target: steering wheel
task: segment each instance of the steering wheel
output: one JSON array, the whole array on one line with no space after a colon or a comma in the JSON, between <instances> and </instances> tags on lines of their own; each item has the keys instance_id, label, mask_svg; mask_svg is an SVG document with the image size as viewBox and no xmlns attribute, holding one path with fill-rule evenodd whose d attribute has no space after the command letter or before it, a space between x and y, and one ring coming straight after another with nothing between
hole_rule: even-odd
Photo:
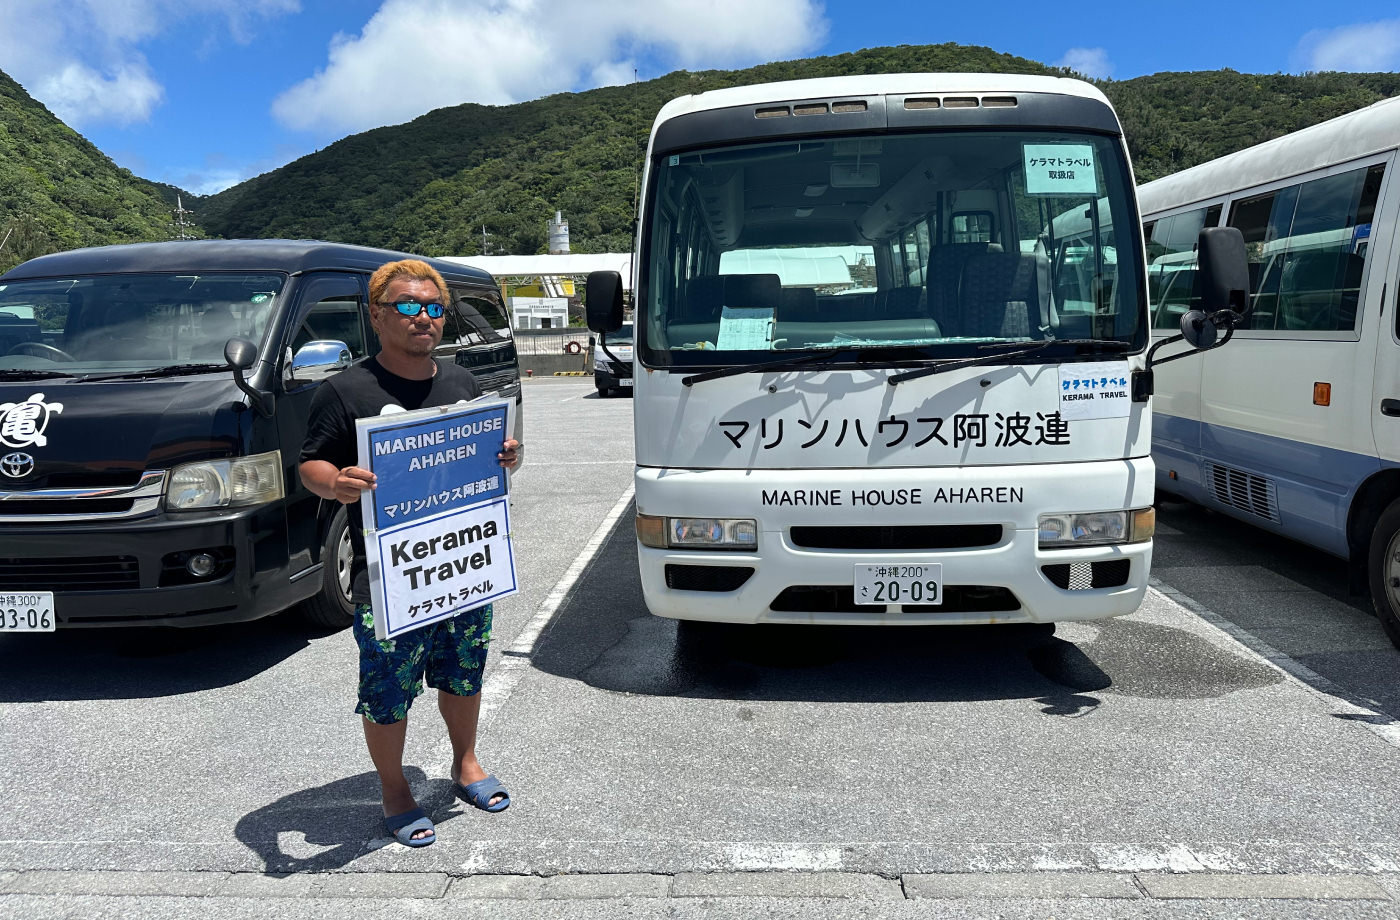
<instances>
[{"instance_id":1,"label":"steering wheel","mask_svg":"<svg viewBox=\"0 0 1400 920\"><path fill-rule=\"evenodd\" d=\"M53 361L75 362L75 357L56 347L38 342L21 342L9 350L8 355L27 355L44 358Z\"/></svg>"}]
</instances>

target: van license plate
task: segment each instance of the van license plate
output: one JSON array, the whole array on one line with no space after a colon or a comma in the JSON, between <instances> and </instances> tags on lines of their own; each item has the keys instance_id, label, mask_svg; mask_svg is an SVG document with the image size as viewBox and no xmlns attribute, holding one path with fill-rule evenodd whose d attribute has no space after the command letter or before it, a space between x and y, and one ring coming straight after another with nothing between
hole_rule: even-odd
<instances>
[{"instance_id":1,"label":"van license plate","mask_svg":"<svg viewBox=\"0 0 1400 920\"><path fill-rule=\"evenodd\" d=\"M54 594L50 592L39 592L0 593L0 632L31 632L56 631L56 617L54 611Z\"/></svg>"},{"instance_id":2,"label":"van license plate","mask_svg":"<svg viewBox=\"0 0 1400 920\"><path fill-rule=\"evenodd\" d=\"M854 567L854 591L856 605L914 604L937 605L942 604L941 563L925 564L859 564Z\"/></svg>"}]
</instances>

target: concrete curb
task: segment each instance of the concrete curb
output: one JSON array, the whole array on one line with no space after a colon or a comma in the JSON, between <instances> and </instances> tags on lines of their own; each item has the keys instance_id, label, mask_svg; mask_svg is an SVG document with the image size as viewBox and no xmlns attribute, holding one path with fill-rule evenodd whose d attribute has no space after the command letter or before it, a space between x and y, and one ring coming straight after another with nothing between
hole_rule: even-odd
<instances>
[{"instance_id":1,"label":"concrete curb","mask_svg":"<svg viewBox=\"0 0 1400 920\"><path fill-rule=\"evenodd\" d=\"M1400 901L1400 874L1275 875L1271 874L1061 872L908 874L896 878L844 872L771 872L570 874L544 877L520 875L453 875L435 872L352 872L282 876L251 872L0 871L0 895L84 897L92 896L224 898L323 898L421 900L560 900L730 898L805 898L885 901L939 899L1243 900Z\"/></svg>"}]
</instances>

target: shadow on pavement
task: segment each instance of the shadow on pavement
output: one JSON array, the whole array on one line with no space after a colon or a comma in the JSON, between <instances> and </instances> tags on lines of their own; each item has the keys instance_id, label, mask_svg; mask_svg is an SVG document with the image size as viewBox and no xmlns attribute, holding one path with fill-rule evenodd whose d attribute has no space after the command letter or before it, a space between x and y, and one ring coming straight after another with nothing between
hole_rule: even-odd
<instances>
[{"instance_id":1,"label":"shadow on pavement","mask_svg":"<svg viewBox=\"0 0 1400 920\"><path fill-rule=\"evenodd\" d=\"M140 699L175 695L237 684L285 660L308 646L310 640L328 634L305 623L293 611L247 623L185 629L140 627L62 630L51 633L12 634L0 637L0 702L38 702L58 700Z\"/></svg>"},{"instance_id":2,"label":"shadow on pavement","mask_svg":"<svg viewBox=\"0 0 1400 920\"><path fill-rule=\"evenodd\" d=\"M370 771L286 796L243 817L234 828L236 838L262 859L267 873L327 872L339 869L370 850L369 842L384 835L377 774ZM418 788L424 778L422 769L406 766L405 772L411 784ZM298 849L329 848L313 855L299 856L284 850L284 845Z\"/></svg>"},{"instance_id":3,"label":"shadow on pavement","mask_svg":"<svg viewBox=\"0 0 1400 920\"><path fill-rule=\"evenodd\" d=\"M1054 637L1049 628L1030 625L899 627L698 624L653 617L644 607L629 514L624 514L535 647L533 666L607 690L647 695L826 702L896 702L1031 699L1043 703L1046 715L1077 716L1099 705L1098 692L1166 699L1206 698L1278 682L1280 675L1260 663L1231 654L1187 632L1132 620L1113 620L1074 627L1089 639L1077 643Z\"/></svg>"}]
</instances>

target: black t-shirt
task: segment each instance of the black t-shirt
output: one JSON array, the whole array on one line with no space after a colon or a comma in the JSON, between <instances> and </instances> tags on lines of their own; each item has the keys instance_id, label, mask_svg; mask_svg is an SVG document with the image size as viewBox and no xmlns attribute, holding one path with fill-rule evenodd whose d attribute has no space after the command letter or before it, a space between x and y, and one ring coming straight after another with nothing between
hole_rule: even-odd
<instances>
[{"instance_id":1,"label":"black t-shirt","mask_svg":"<svg viewBox=\"0 0 1400 920\"><path fill-rule=\"evenodd\" d=\"M329 378L316 392L310 410L307 434L299 461L322 460L340 468L357 465L358 455L355 420L384 414L385 409L410 411L423 408L445 406L480 397L481 389L470 371L453 363L436 360L437 374L426 380L412 380L400 377L383 368L374 357ZM346 506L354 555L352 567L352 601L357 604L370 603L365 547L360 502Z\"/></svg>"}]
</instances>

